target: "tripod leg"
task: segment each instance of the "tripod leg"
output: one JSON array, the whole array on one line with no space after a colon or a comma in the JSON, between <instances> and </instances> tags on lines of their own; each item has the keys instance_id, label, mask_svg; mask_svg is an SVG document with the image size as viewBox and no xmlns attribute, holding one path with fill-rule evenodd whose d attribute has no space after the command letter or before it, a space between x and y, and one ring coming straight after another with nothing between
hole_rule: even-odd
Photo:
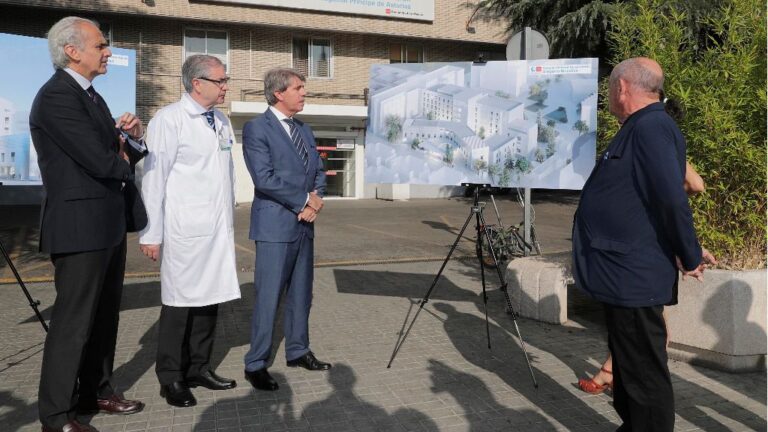
<instances>
[{"instance_id":1,"label":"tripod leg","mask_svg":"<svg viewBox=\"0 0 768 432\"><path fill-rule=\"evenodd\" d=\"M493 260L496 265L497 274L501 284L500 288L503 293L516 330L527 365L535 388L539 388L533 371L527 351L526 346L518 327L517 320L517 314L514 309L509 295L506 282L502 271L499 265L496 254L493 248L490 248L490 252L492 256ZM490 236L487 227L483 230L487 240L490 245ZM478 213L478 218L485 228L485 222L482 213Z\"/></svg>"},{"instance_id":2,"label":"tripod leg","mask_svg":"<svg viewBox=\"0 0 768 432\"><path fill-rule=\"evenodd\" d=\"M476 250L481 274L481 280L483 297L486 328L488 349L491 349L490 331L489 326L487 303L487 296L485 276L482 246L481 240L482 236L481 232L485 232L487 228L484 223L481 224L482 218L479 206L477 206L475 211L476 213L476 224L477 246ZM493 249L490 243L489 244L489 249Z\"/></svg>"},{"instance_id":3,"label":"tripod leg","mask_svg":"<svg viewBox=\"0 0 768 432\"><path fill-rule=\"evenodd\" d=\"M45 331L48 332L48 327L44 319L39 311L37 306L41 303L40 302L32 298L24 283L12 262L12 261L3 244L0 240L0 251L4 257L8 265L29 302L30 307L32 308Z\"/></svg>"},{"instance_id":4,"label":"tripod leg","mask_svg":"<svg viewBox=\"0 0 768 432\"><path fill-rule=\"evenodd\" d=\"M457 236L433 281L431 285L420 302L419 307L414 317L402 338L396 344L388 364L386 368L390 368L397 354L403 345L421 311L428 301L433 290L437 284L442 273L449 260L456 248L472 218L474 211L471 210L465 222Z\"/></svg>"}]
</instances>

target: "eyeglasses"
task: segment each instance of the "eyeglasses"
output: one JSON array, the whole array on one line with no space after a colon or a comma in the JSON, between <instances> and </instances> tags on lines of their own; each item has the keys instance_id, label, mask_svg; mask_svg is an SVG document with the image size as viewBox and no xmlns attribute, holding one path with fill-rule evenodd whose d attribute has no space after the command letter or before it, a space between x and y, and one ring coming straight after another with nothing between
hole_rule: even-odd
<instances>
[{"instance_id":1,"label":"eyeglasses","mask_svg":"<svg viewBox=\"0 0 768 432\"><path fill-rule=\"evenodd\" d=\"M199 77L196 79L204 80L215 84L220 88L228 84L231 78L227 77L218 80L214 80L209 78L203 77Z\"/></svg>"}]
</instances>

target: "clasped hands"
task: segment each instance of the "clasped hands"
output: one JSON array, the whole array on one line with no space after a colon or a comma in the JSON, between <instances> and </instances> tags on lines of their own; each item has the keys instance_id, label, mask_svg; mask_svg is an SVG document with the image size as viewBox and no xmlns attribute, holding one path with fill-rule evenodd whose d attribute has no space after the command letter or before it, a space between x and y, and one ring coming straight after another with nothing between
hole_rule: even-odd
<instances>
[{"instance_id":1,"label":"clasped hands","mask_svg":"<svg viewBox=\"0 0 768 432\"><path fill-rule=\"evenodd\" d=\"M702 247L702 260L700 264L694 269L689 271L685 270L679 257L676 257L677 265L683 276L683 281L688 277L692 277L701 282L704 280L703 276L704 270L712 265L717 264L717 260L709 251Z\"/></svg>"},{"instance_id":2,"label":"clasped hands","mask_svg":"<svg viewBox=\"0 0 768 432\"><path fill-rule=\"evenodd\" d=\"M309 194L309 199L304 207L297 217L299 221L305 221L309 223L313 223L317 217L318 214L324 205L323 200L317 193L317 191L314 191Z\"/></svg>"}]
</instances>

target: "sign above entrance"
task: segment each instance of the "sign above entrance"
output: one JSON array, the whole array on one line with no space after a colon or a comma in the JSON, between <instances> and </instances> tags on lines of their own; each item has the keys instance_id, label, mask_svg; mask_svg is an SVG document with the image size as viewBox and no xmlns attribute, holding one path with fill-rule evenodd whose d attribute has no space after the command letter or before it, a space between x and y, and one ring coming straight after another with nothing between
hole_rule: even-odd
<instances>
[{"instance_id":1,"label":"sign above entrance","mask_svg":"<svg viewBox=\"0 0 768 432\"><path fill-rule=\"evenodd\" d=\"M290 9L303 9L330 12L380 16L394 18L428 21L434 21L434 0L396 0L392 1L380 0L295 0L289 3L282 0L208 0L211 2L238 3L262 6L272 6Z\"/></svg>"}]
</instances>

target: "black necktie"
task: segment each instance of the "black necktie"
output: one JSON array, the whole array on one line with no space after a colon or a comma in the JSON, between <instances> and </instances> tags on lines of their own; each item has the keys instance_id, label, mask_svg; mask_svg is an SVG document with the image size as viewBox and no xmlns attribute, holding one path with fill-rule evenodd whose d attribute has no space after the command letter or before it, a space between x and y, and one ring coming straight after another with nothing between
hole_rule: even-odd
<instances>
[{"instance_id":1,"label":"black necktie","mask_svg":"<svg viewBox=\"0 0 768 432\"><path fill-rule=\"evenodd\" d=\"M211 111L207 111L203 113L207 120L209 125L214 129L214 132L216 130L214 118L214 113L211 109Z\"/></svg>"},{"instance_id":2,"label":"black necktie","mask_svg":"<svg viewBox=\"0 0 768 432\"><path fill-rule=\"evenodd\" d=\"M96 92L93 86L88 86L90 87L86 90L89 96L92 100L92 101L98 105L98 97Z\"/></svg>"},{"instance_id":3,"label":"black necktie","mask_svg":"<svg viewBox=\"0 0 768 432\"><path fill-rule=\"evenodd\" d=\"M308 163L308 152L304 141L293 119L287 118L282 120L289 124L291 139L301 159L306 171Z\"/></svg>"}]
</instances>

